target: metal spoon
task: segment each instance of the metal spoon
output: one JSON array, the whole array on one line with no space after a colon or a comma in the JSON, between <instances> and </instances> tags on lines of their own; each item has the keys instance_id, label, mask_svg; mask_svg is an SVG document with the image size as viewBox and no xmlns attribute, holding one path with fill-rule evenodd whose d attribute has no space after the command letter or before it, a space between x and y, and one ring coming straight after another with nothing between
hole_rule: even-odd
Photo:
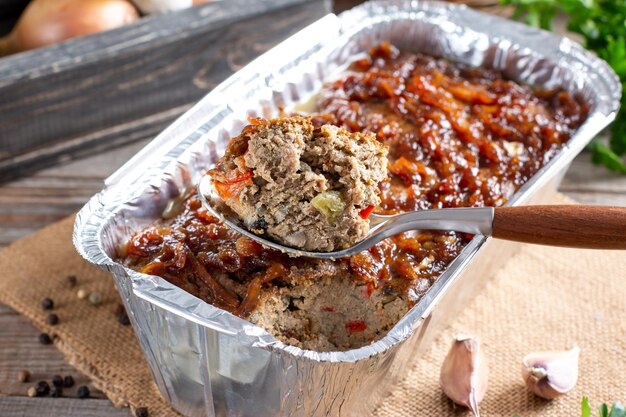
<instances>
[{"instance_id":1,"label":"metal spoon","mask_svg":"<svg viewBox=\"0 0 626 417\"><path fill-rule=\"evenodd\" d=\"M448 230L490 236L501 239L556 246L602 249L626 249L626 207L567 205L501 207L455 208L414 211L391 215L370 214L370 229L366 238L351 247L342 250L330 252L311 252L283 245L249 231L238 216L223 203L214 188L210 177L205 175L198 184L198 195L207 209L229 227L265 246L296 256L302 256L321 259L335 259L354 255L367 249L388 237L411 230Z\"/></svg>"}]
</instances>

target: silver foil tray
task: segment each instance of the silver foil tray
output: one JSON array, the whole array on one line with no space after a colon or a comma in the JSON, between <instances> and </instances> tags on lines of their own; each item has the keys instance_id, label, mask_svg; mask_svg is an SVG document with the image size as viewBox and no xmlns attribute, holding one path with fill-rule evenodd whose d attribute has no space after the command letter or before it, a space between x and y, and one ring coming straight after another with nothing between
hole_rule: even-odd
<instances>
[{"instance_id":1,"label":"silver foil tray","mask_svg":"<svg viewBox=\"0 0 626 417\"><path fill-rule=\"evenodd\" d=\"M581 96L592 105L588 119L559 154L515 194L510 205L548 201L569 163L583 147L615 117L619 104L621 85L607 64L568 39L448 3L399 1L373 1L338 16L328 15L272 49L222 83L107 180L104 190L92 198L76 217L73 242L86 259L112 273L160 391L181 413L191 416L309 416L370 415L377 402L437 334L483 286L487 278L515 251L515 245L475 236L426 294L384 338L368 346L344 352L313 352L286 345L254 325L206 303L158 277L139 274L115 261L116 248L137 230L155 221L169 200L194 183L223 151L230 137L238 134L249 116L274 116L281 105L289 108L307 101L321 86L357 56L385 39L404 49L423 52L472 65L496 68L512 79L546 87L562 87Z\"/></svg>"}]
</instances>

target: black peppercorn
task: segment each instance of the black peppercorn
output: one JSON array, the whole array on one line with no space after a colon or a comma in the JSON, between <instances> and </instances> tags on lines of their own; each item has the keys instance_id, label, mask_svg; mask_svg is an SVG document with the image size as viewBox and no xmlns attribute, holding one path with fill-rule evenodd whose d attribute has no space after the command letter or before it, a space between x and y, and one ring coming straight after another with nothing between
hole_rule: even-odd
<instances>
[{"instance_id":1,"label":"black peppercorn","mask_svg":"<svg viewBox=\"0 0 626 417\"><path fill-rule=\"evenodd\" d=\"M123 325L125 326L130 325L130 320L127 314L125 313L123 313L118 316L118 322Z\"/></svg>"},{"instance_id":2,"label":"black peppercorn","mask_svg":"<svg viewBox=\"0 0 626 417\"><path fill-rule=\"evenodd\" d=\"M35 385L36 393L37 391L37 396L45 396L49 394L50 392L50 387L47 381L40 381Z\"/></svg>"},{"instance_id":3,"label":"black peppercorn","mask_svg":"<svg viewBox=\"0 0 626 417\"><path fill-rule=\"evenodd\" d=\"M50 336L46 333L41 333L38 338L39 342L44 345L48 345L52 343L52 340Z\"/></svg>"},{"instance_id":4,"label":"black peppercorn","mask_svg":"<svg viewBox=\"0 0 626 417\"><path fill-rule=\"evenodd\" d=\"M90 395L90 391L88 387L86 386L80 386L77 390L77 394L78 398L83 399L88 398Z\"/></svg>"},{"instance_id":5,"label":"black peppercorn","mask_svg":"<svg viewBox=\"0 0 626 417\"><path fill-rule=\"evenodd\" d=\"M52 299L48 298L44 298L41 303L42 308L45 310L50 310L54 308L54 303Z\"/></svg>"},{"instance_id":6,"label":"black peppercorn","mask_svg":"<svg viewBox=\"0 0 626 417\"><path fill-rule=\"evenodd\" d=\"M49 314L47 318L47 323L50 325L55 325L59 323L59 318L57 314L51 313L53 314Z\"/></svg>"},{"instance_id":7,"label":"black peppercorn","mask_svg":"<svg viewBox=\"0 0 626 417\"><path fill-rule=\"evenodd\" d=\"M63 393L63 391L62 387L58 386L53 386L55 387L52 387L50 395L55 398L57 398L62 397Z\"/></svg>"},{"instance_id":8,"label":"black peppercorn","mask_svg":"<svg viewBox=\"0 0 626 417\"><path fill-rule=\"evenodd\" d=\"M260 218L255 221L254 221L250 227L251 230L257 231L257 230L261 233L266 232L264 231L268 228L268 224L267 222L264 218Z\"/></svg>"},{"instance_id":9,"label":"black peppercorn","mask_svg":"<svg viewBox=\"0 0 626 417\"><path fill-rule=\"evenodd\" d=\"M60 375L54 375L52 379L52 384L57 387L59 387L63 386L64 381L62 376Z\"/></svg>"},{"instance_id":10,"label":"black peppercorn","mask_svg":"<svg viewBox=\"0 0 626 417\"><path fill-rule=\"evenodd\" d=\"M124 307L122 304L118 303L115 307L114 312L115 315L120 316L121 314L125 314L125 312L126 312Z\"/></svg>"},{"instance_id":11,"label":"black peppercorn","mask_svg":"<svg viewBox=\"0 0 626 417\"><path fill-rule=\"evenodd\" d=\"M135 417L147 417L149 416L148 409L145 407L138 407L135 411Z\"/></svg>"},{"instance_id":12,"label":"black peppercorn","mask_svg":"<svg viewBox=\"0 0 626 417\"><path fill-rule=\"evenodd\" d=\"M74 287L77 283L77 279L76 276L72 275L68 276L67 277L67 282L70 287Z\"/></svg>"},{"instance_id":13,"label":"black peppercorn","mask_svg":"<svg viewBox=\"0 0 626 417\"><path fill-rule=\"evenodd\" d=\"M43 389L48 388L49 390L49 385L47 381L43 380L42 380L38 382L37 382L35 386L37 388L41 388Z\"/></svg>"},{"instance_id":14,"label":"black peppercorn","mask_svg":"<svg viewBox=\"0 0 626 417\"><path fill-rule=\"evenodd\" d=\"M65 376L63 380L63 386L67 388L72 387L75 383L73 377L68 375L69 376Z\"/></svg>"}]
</instances>

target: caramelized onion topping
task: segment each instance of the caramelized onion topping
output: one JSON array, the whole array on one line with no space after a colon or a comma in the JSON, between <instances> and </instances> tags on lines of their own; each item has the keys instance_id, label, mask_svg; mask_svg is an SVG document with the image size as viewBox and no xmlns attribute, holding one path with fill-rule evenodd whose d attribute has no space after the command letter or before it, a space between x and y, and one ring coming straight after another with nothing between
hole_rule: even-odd
<instances>
[{"instance_id":1,"label":"caramelized onion topping","mask_svg":"<svg viewBox=\"0 0 626 417\"><path fill-rule=\"evenodd\" d=\"M369 56L354 62L349 71L323 88L318 100L318 114L313 117L317 125L332 123L354 131L370 131L389 147L389 180L381 186L383 202L376 212L385 213L448 207L502 205L523 184L554 156L586 117L589 107L563 90L542 90L520 85L491 70L466 67L424 55L401 52L389 44L382 44L370 51ZM279 252L268 250L228 229L202 208L197 196L191 195L185 202L180 214L139 232L132 237L121 254L129 265L143 272L158 275L207 301L242 317L248 317L261 299L264 289L313 276L318 272L348 275L365 287L364 298L379 290L387 294L406 294L413 303L422 296L471 238L468 234L431 231L405 233L388 239L353 257L334 261L289 258ZM239 185L251 179L242 164L236 177L223 178L223 192L236 192ZM247 144L245 140L233 147L239 156L246 153ZM362 331L362 324L349 323L347 332ZM260 121L256 121L246 128L252 133ZM366 207L361 214L367 217L374 208Z\"/></svg>"}]
</instances>

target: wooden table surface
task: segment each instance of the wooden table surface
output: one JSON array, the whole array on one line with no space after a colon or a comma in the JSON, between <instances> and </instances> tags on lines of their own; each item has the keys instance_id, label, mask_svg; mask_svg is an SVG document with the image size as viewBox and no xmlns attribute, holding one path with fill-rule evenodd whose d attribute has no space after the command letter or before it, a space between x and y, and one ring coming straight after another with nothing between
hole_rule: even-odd
<instances>
[{"instance_id":1,"label":"wooden table surface","mask_svg":"<svg viewBox=\"0 0 626 417\"><path fill-rule=\"evenodd\" d=\"M0 186L0 248L45 226L77 211L95 193L101 189L103 179L111 173L148 142L149 138L143 138L131 144L80 160L70 161ZM89 384L89 381L64 360L62 354L53 347L41 345L37 341L39 331L9 307L0 304L0 417L34 416L92 417L101 416L130 416L129 409L116 409L103 395L92 387L92 399L82 400L76 399L75 388L64 392L65 398L31 398L26 395L26 389L31 385L18 382L17 375L20 370L26 369L33 373L33 381L50 380L54 374L71 375L76 379L76 386ZM591 165L589 154L583 154L574 161L561 187L562 192L580 202L589 204L626 205L626 177L608 173L602 168Z\"/></svg>"}]
</instances>

